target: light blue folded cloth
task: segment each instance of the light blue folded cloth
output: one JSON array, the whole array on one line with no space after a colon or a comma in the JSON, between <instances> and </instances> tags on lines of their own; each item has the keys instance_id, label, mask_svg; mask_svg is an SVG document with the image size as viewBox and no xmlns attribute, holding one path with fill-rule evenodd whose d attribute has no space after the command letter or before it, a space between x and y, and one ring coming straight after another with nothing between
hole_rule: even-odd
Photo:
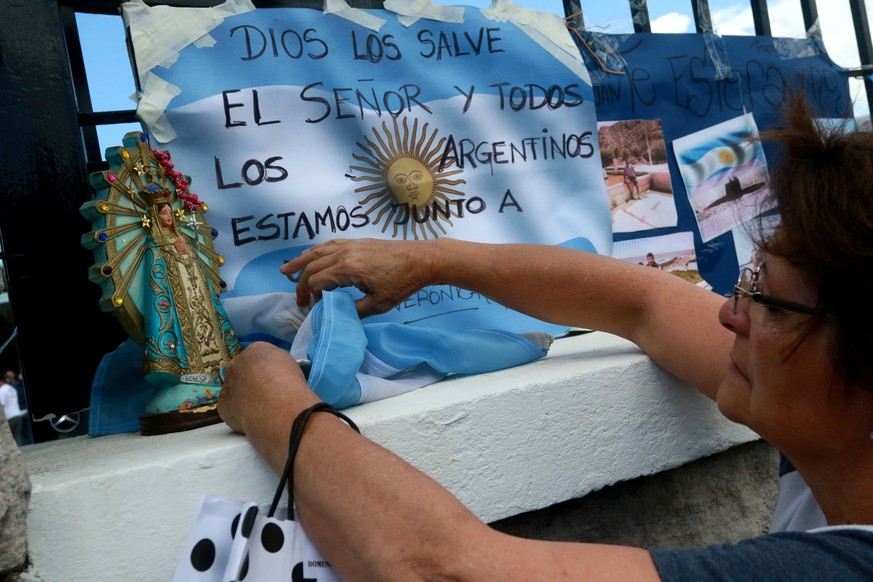
<instances>
[{"instance_id":1,"label":"light blue folded cloth","mask_svg":"<svg viewBox=\"0 0 873 582\"><path fill-rule=\"evenodd\" d=\"M512 367L539 359L546 355L553 338L545 333L517 334L499 330L468 330L419 324L367 323L357 316L353 298L348 292L337 290L323 294L323 299L313 308L297 333L291 348L292 357L311 361L308 379L309 386L324 400L338 409L407 392L441 380L450 373L477 374ZM99 366L92 384L88 435L95 437L141 430L139 419L155 388L144 380L142 370L143 348L128 338L116 350L105 355Z\"/></svg>"},{"instance_id":2,"label":"light blue folded cloth","mask_svg":"<svg viewBox=\"0 0 873 582\"><path fill-rule=\"evenodd\" d=\"M408 325L397 323L368 323L357 315L353 297L346 291L337 290L324 293L320 302L315 305L296 334L290 352L296 360L309 362L307 380L310 387L323 400L339 409L404 393L438 381L452 373L468 375L484 373L512 367L538 360L546 355L553 339L551 335L539 332L520 334L499 330L470 330L420 324Z\"/></svg>"},{"instance_id":3,"label":"light blue folded cloth","mask_svg":"<svg viewBox=\"0 0 873 582\"><path fill-rule=\"evenodd\" d=\"M144 413L146 405L154 393L154 386L145 381L142 368L143 356L143 348L128 337L115 351L105 354L99 365L92 383L90 398L89 423L89 435L93 437L140 431L139 417Z\"/></svg>"}]
</instances>

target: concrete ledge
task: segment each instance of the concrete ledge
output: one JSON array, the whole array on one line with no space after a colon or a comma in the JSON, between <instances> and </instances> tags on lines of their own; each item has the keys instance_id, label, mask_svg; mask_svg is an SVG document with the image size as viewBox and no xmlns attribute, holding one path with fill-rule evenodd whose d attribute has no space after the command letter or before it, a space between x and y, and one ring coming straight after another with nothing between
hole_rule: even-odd
<instances>
[{"instance_id":1,"label":"concrete ledge","mask_svg":"<svg viewBox=\"0 0 873 582\"><path fill-rule=\"evenodd\" d=\"M533 539L625 545L646 548L679 549L737 542L767 533L779 493L778 470L780 453L766 441L756 440L657 474L619 483L579 498L490 523L492 527L505 533Z\"/></svg>"},{"instance_id":2,"label":"concrete ledge","mask_svg":"<svg viewBox=\"0 0 873 582\"><path fill-rule=\"evenodd\" d=\"M529 365L482 376L452 378L414 392L346 410L365 435L395 452L448 488L487 523L580 497L611 484L664 471L759 438L754 433L721 417L713 403L657 367L632 342L597 332L556 341L548 357ZM181 553L199 494L208 493L240 499L269 502L278 481L244 438L219 425L173 435L147 437L131 434L93 439L85 437L26 446L23 450L33 488L28 518L28 545L33 579L74 581L169 580Z\"/></svg>"}]
</instances>

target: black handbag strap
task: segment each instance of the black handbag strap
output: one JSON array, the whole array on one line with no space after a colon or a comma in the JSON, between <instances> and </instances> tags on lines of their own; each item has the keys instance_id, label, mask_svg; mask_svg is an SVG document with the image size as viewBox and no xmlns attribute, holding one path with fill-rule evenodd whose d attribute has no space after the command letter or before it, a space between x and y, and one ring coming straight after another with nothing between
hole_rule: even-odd
<instances>
[{"instance_id":1,"label":"black handbag strap","mask_svg":"<svg viewBox=\"0 0 873 582\"><path fill-rule=\"evenodd\" d=\"M311 416L316 412L328 412L342 419L353 429L360 434L360 431L356 424L347 416L334 408L326 402L319 402L300 412L293 422L290 434L289 449L288 457L270 508L268 517L273 517L280 501L284 491L287 487L288 497L287 519L294 521L293 474L294 461L302 439L303 432Z\"/></svg>"}]
</instances>

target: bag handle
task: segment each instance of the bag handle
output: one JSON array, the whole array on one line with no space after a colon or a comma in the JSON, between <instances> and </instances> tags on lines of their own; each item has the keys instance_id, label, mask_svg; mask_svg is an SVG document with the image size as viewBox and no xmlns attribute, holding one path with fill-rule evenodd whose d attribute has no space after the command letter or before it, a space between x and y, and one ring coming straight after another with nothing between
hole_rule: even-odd
<instances>
[{"instance_id":1,"label":"bag handle","mask_svg":"<svg viewBox=\"0 0 873 582\"><path fill-rule=\"evenodd\" d=\"M294 461L301 442L304 429L312 415L316 412L328 412L340 418L348 424L351 428L360 433L359 427L348 417L326 402L319 402L300 412L293 422L290 434L289 454L269 511L268 517L273 517L283 493L287 485L288 497L288 520L294 521L293 510L294 506L293 491L293 471Z\"/></svg>"}]
</instances>

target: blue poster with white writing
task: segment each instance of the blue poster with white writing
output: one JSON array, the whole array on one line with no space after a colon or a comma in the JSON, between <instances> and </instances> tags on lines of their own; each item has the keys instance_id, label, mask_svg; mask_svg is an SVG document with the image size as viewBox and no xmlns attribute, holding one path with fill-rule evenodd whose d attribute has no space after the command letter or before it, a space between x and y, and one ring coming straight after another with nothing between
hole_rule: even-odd
<instances>
[{"instance_id":1,"label":"blue poster with white writing","mask_svg":"<svg viewBox=\"0 0 873 582\"><path fill-rule=\"evenodd\" d=\"M221 300L242 340L264 339L288 345L305 314L295 305L294 284L279 274L278 266L315 244L335 238L375 237L413 240L446 237L483 242L561 245L609 255L612 244L610 213L600 161L593 90L584 63L562 19L510 4L486 9L388 1L384 10L353 10L340 1L336 10L256 9L242 0L207 9L150 7L139 1L122 4L141 87L138 111L154 147L171 153L173 162L191 177L190 187L208 206L207 219L219 233L214 244L225 260L220 272L228 287ZM426 322L449 326L560 333L565 329L531 319L463 289L442 286L425 289L374 321Z\"/></svg>"}]
</instances>

